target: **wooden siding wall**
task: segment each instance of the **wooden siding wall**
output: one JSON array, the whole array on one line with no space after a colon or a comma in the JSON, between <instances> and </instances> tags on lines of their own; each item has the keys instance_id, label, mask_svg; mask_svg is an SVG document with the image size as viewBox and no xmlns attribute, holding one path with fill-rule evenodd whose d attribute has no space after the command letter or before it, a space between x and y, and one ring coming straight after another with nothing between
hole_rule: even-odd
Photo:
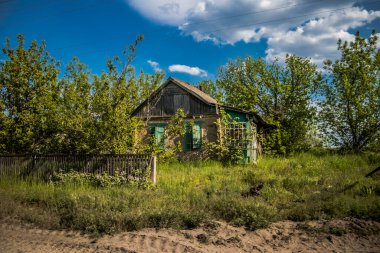
<instances>
[{"instance_id":1,"label":"wooden siding wall","mask_svg":"<svg viewBox=\"0 0 380 253\"><path fill-rule=\"evenodd\" d=\"M149 101L150 105L146 103L136 112L136 116L158 116L162 117L174 115L179 108L183 108L186 114L190 116L197 115L209 115L216 114L215 106L212 106L205 103L175 84L170 83L154 98Z\"/></svg>"}]
</instances>

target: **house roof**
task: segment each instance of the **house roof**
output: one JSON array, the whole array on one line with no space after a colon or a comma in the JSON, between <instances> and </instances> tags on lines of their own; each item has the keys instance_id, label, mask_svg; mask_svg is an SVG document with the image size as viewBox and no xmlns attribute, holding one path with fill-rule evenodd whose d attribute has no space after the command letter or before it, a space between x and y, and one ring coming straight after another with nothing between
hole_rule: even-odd
<instances>
[{"instance_id":1,"label":"house roof","mask_svg":"<svg viewBox=\"0 0 380 253\"><path fill-rule=\"evenodd\" d=\"M207 104L217 106L219 106L225 109L234 111L249 114L247 115L253 116L254 120L259 124L265 127L269 127L273 126L269 124L264 121L258 114L253 112L240 109L225 105L220 104L213 98L211 96L192 85L182 80L173 77L169 77L166 81L143 102L132 112L132 115L134 115L149 99L153 97L170 83L172 82L179 86L188 92Z\"/></svg>"},{"instance_id":2,"label":"house roof","mask_svg":"<svg viewBox=\"0 0 380 253\"><path fill-rule=\"evenodd\" d=\"M217 101L209 95L192 85L186 82L179 79L173 77L169 77L168 81L167 82L171 80L172 81L192 94L204 102L208 103L206 104L211 104L216 105L217 103Z\"/></svg>"},{"instance_id":3,"label":"house roof","mask_svg":"<svg viewBox=\"0 0 380 253\"><path fill-rule=\"evenodd\" d=\"M254 122L264 127L265 128L275 128L275 126L266 122L265 120L260 117L257 113L241 109L240 109L233 107L225 105L218 105L222 108L226 110L238 112L247 114L251 116L253 118Z\"/></svg>"},{"instance_id":4,"label":"house roof","mask_svg":"<svg viewBox=\"0 0 380 253\"><path fill-rule=\"evenodd\" d=\"M133 116L149 99L153 97L157 94L169 84L172 82L173 83L174 83L188 92L199 99L207 104L213 105L217 105L217 101L209 95L206 93L193 86L186 82L179 79L172 77L170 77L157 89L145 100L138 106L136 108L132 113Z\"/></svg>"}]
</instances>

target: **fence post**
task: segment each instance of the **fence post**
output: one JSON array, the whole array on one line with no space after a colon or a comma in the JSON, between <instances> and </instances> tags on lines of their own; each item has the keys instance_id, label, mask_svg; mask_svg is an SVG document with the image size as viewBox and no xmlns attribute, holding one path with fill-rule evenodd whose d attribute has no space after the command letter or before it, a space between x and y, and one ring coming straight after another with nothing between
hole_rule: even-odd
<instances>
[{"instance_id":1,"label":"fence post","mask_svg":"<svg viewBox=\"0 0 380 253\"><path fill-rule=\"evenodd\" d=\"M152 156L150 167L152 168L150 168L151 170L151 180L153 184L156 184L156 169L157 161L156 156Z\"/></svg>"}]
</instances>

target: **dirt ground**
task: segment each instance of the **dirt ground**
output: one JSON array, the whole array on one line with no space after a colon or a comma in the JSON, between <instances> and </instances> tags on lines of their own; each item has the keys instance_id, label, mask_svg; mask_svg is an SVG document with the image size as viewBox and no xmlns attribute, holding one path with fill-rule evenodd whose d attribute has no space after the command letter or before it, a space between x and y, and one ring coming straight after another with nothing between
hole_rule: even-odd
<instances>
[{"instance_id":1,"label":"dirt ground","mask_svg":"<svg viewBox=\"0 0 380 253\"><path fill-rule=\"evenodd\" d=\"M286 221L274 223L270 227L252 232L241 228L236 228L221 222L211 222L193 230L153 229L145 229L133 232L125 232L113 235L106 235L98 238L94 238L71 231L62 231L38 229L30 225L14 221L0 221L0 252L8 253L17 252L61 253L70 252L193 252L306 252L380 252L380 223L349 218L343 220L298 222Z\"/></svg>"}]
</instances>

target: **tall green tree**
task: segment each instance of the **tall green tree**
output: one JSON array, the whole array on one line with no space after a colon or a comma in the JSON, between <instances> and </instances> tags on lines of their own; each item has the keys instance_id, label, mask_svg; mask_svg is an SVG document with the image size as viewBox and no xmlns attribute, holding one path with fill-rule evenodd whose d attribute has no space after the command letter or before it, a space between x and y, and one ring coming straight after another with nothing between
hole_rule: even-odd
<instances>
[{"instance_id":1,"label":"tall green tree","mask_svg":"<svg viewBox=\"0 0 380 253\"><path fill-rule=\"evenodd\" d=\"M338 49L341 53L341 58L333 62L330 60L325 61L325 68L331 75L331 77L323 88L324 99L322 102L322 111L320 115L323 120L323 130L331 145L354 151L359 151L379 140L380 132L380 50L376 46L378 38L374 31L369 38L362 37L357 33L353 42L346 42L338 41Z\"/></svg>"},{"instance_id":2,"label":"tall green tree","mask_svg":"<svg viewBox=\"0 0 380 253\"><path fill-rule=\"evenodd\" d=\"M238 59L234 62L230 61L227 66L221 68L217 84L222 93L225 103L240 108L256 112L260 115L268 122L276 126L277 128L267 133L264 147L267 152L271 152L277 154L288 154L292 152L305 149L308 143L306 139L307 134L315 114L315 110L312 106L312 98L316 89L322 81L321 75L317 70L316 65L311 62L310 59L298 57L293 55L288 55L285 60L285 65L281 64L277 61L269 63L261 59L253 59L251 56L244 59Z\"/></svg>"},{"instance_id":3,"label":"tall green tree","mask_svg":"<svg viewBox=\"0 0 380 253\"><path fill-rule=\"evenodd\" d=\"M58 130L57 128L56 99L58 95L58 64L49 54L45 49L45 42L38 45L37 41L33 41L28 48L24 48L24 37L18 34L18 47L12 48L9 38L1 52L8 58L1 64L0 79L1 86L0 93L0 106L1 111L0 120L2 121L0 133L1 137L0 146L9 153L34 153L45 152L53 143Z\"/></svg>"},{"instance_id":4,"label":"tall green tree","mask_svg":"<svg viewBox=\"0 0 380 253\"><path fill-rule=\"evenodd\" d=\"M100 75L93 75L84 63L75 58L66 66L65 71L59 80L58 75L59 64L46 51L44 42L39 45L34 41L25 49L23 36L18 35L18 47L12 48L9 39L2 51L8 58L0 64L0 153L124 153L133 150L136 141L135 130L137 126L141 125L136 118L131 117L131 113L137 105L149 95L162 81L164 77L164 72L158 72L153 75L146 74L141 71L137 76L131 63L134 59L137 45L143 38L139 36L133 44L125 50L123 55L124 59L116 57L107 61L107 69Z\"/></svg>"},{"instance_id":5,"label":"tall green tree","mask_svg":"<svg viewBox=\"0 0 380 253\"><path fill-rule=\"evenodd\" d=\"M2 83L0 83L0 153L2 153L6 152L7 146L7 141L6 139L8 134L7 132L9 128L8 124L9 124L8 118L6 117L5 108L4 96L2 95L5 91L5 88L4 88ZM0 73L2 72L3 64L4 63L0 63Z\"/></svg>"},{"instance_id":6,"label":"tall green tree","mask_svg":"<svg viewBox=\"0 0 380 253\"><path fill-rule=\"evenodd\" d=\"M80 62L78 58L74 58L66 67L66 70L64 75L59 82L60 95L59 99L59 114L62 119L60 122L60 134L58 139L57 137L57 148L56 152L69 153L89 153L94 149L93 140L94 139L92 135L93 131L92 96L92 89L91 74L86 65Z\"/></svg>"},{"instance_id":7,"label":"tall green tree","mask_svg":"<svg viewBox=\"0 0 380 253\"><path fill-rule=\"evenodd\" d=\"M139 125L138 119L130 115L138 105L149 96L151 92L157 88L164 78L164 73L158 72L152 75L141 72L136 76L133 66L129 66L126 72L119 71L117 67L118 59L108 61L108 70L98 77L94 76L93 110L95 118L95 124L97 144L101 146L96 149L104 152L119 153L124 153L131 150L135 142L135 135L136 129Z\"/></svg>"},{"instance_id":8,"label":"tall green tree","mask_svg":"<svg viewBox=\"0 0 380 253\"><path fill-rule=\"evenodd\" d=\"M136 118L131 117L131 114L138 104L148 96L152 90L157 88L162 81L164 73L158 72L153 75L146 74L141 71L137 76L131 62L133 61L137 43L143 39L140 36L130 48L124 52L125 60L119 57L115 57L107 60L107 69L100 75L92 75L84 64L75 59L68 65L66 74L62 81L63 101L65 118L69 119L63 127L63 133L67 138L67 143L65 143L65 152L88 153L124 153L132 151L135 139L135 129L140 125Z\"/></svg>"}]
</instances>

